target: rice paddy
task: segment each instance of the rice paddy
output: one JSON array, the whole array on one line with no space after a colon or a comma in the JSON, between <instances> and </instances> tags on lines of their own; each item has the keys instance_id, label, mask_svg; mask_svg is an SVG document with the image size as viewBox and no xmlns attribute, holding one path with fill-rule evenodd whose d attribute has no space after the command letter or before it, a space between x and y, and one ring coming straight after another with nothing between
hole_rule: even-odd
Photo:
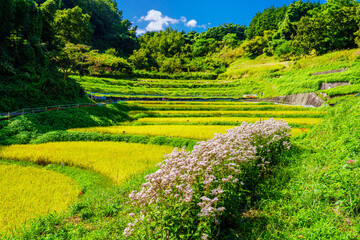
<instances>
[{"instance_id":1,"label":"rice paddy","mask_svg":"<svg viewBox=\"0 0 360 240\"><path fill-rule=\"evenodd\" d=\"M202 105L192 105L184 103L182 104L154 104L138 105L139 106L146 107L147 110L176 110L195 111L200 110L217 111L232 110L253 111L257 111L261 110L266 111L266 110L271 111L311 111L313 108L306 108L301 106L279 105L269 105L247 104L229 104L231 105L226 104Z\"/></svg>"},{"instance_id":2,"label":"rice paddy","mask_svg":"<svg viewBox=\"0 0 360 240\"><path fill-rule=\"evenodd\" d=\"M85 128L71 129L70 131L96 132L100 133L111 134L131 134L140 135L157 136L178 137L194 139L199 140L204 140L212 138L217 133L226 133L226 130L233 128L235 126L223 125L160 125L146 125L142 126L123 126L101 127ZM298 135L304 132L297 128L296 128L292 130L292 136Z\"/></svg>"},{"instance_id":3,"label":"rice paddy","mask_svg":"<svg viewBox=\"0 0 360 240\"><path fill-rule=\"evenodd\" d=\"M26 167L15 165L7 165L0 163L0 234L8 232L14 227L31 220L36 217L56 211L64 211L68 206L76 200L80 192L75 182L70 178L58 173L51 171L35 167Z\"/></svg>"},{"instance_id":4,"label":"rice paddy","mask_svg":"<svg viewBox=\"0 0 360 240\"><path fill-rule=\"evenodd\" d=\"M187 105L275 105L274 103L266 102L261 102L257 103L253 102L233 102L229 101L225 102L221 101L222 102L210 101L185 101L187 102L181 101L170 101L172 102L166 101L126 101L129 103L141 105L182 105L186 104Z\"/></svg>"},{"instance_id":5,"label":"rice paddy","mask_svg":"<svg viewBox=\"0 0 360 240\"><path fill-rule=\"evenodd\" d=\"M58 164L63 164L93 170L100 173L110 178L115 182L119 184L132 175L141 173L153 167L158 163L162 161L164 155L171 152L174 148L166 146L146 145L142 144L115 142L57 142L35 145L14 145L0 148L0 158L12 160L27 161L39 164L47 164L51 163Z\"/></svg>"},{"instance_id":6,"label":"rice paddy","mask_svg":"<svg viewBox=\"0 0 360 240\"><path fill-rule=\"evenodd\" d=\"M171 118L163 117L158 118L141 118L136 121L140 123L157 124L179 124L183 123L188 124L205 124L228 123L240 123L244 121L249 122L255 122L260 120L259 118L251 117L185 117L187 118L181 117L175 117ZM318 118L279 118L291 124L308 125L312 125L317 124L322 120ZM264 120L270 118L263 118Z\"/></svg>"}]
</instances>

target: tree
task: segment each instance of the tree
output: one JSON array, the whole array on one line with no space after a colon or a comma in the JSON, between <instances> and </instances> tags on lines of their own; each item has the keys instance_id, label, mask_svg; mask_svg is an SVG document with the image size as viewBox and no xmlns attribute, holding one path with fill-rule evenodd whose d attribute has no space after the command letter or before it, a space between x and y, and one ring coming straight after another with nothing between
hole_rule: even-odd
<instances>
[{"instance_id":1,"label":"tree","mask_svg":"<svg viewBox=\"0 0 360 240\"><path fill-rule=\"evenodd\" d=\"M239 39L237 38L236 34L233 34L229 33L223 37L222 41L225 46L234 47L237 45Z\"/></svg>"},{"instance_id":2,"label":"tree","mask_svg":"<svg viewBox=\"0 0 360 240\"><path fill-rule=\"evenodd\" d=\"M59 52L53 52L52 60L60 69L63 74L63 82L65 82L70 74L78 72L82 76L87 70L90 64L88 57L91 47L86 45L80 44L66 43L62 50Z\"/></svg>"},{"instance_id":3,"label":"tree","mask_svg":"<svg viewBox=\"0 0 360 240\"><path fill-rule=\"evenodd\" d=\"M294 45L300 49L303 54L307 54L313 50L315 50L317 54L323 54L329 51L351 48L355 47L355 38L354 34L359 28L356 19L356 8L346 6L340 7L339 5L329 4L330 5L325 4L321 11L313 12L313 16L309 17L307 16L302 18L296 25L297 33L294 39Z\"/></svg>"},{"instance_id":4,"label":"tree","mask_svg":"<svg viewBox=\"0 0 360 240\"><path fill-rule=\"evenodd\" d=\"M128 19L123 20L122 13L117 7L117 2L113 0L62 0L63 5L62 9L75 8L73 7L79 6L85 14L91 15L90 22L94 33L91 36L91 42L93 47L102 51L111 48L115 48L121 55L127 56L131 54L134 49L138 48L138 40L136 36L136 26L134 29L131 23Z\"/></svg>"},{"instance_id":5,"label":"tree","mask_svg":"<svg viewBox=\"0 0 360 240\"><path fill-rule=\"evenodd\" d=\"M310 11L314 9L319 7L320 5L319 3L305 2L298 0L288 6L284 19L279 25L277 32L274 34L273 39L276 39L291 40L291 36L292 37L296 35L296 30L295 23L299 21L302 17L306 16L310 16Z\"/></svg>"},{"instance_id":6,"label":"tree","mask_svg":"<svg viewBox=\"0 0 360 240\"><path fill-rule=\"evenodd\" d=\"M91 50L87 55L88 69L90 74L93 75L102 75L106 74L113 75L127 74L128 75L132 73L133 73L133 67L124 59L120 57L114 56L115 55L104 53L106 54L101 54L96 50Z\"/></svg>"},{"instance_id":7,"label":"tree","mask_svg":"<svg viewBox=\"0 0 360 240\"><path fill-rule=\"evenodd\" d=\"M151 64L150 60L148 59L152 57L145 51L147 50L140 48L142 49L136 50L134 50L133 54L129 57L129 61L135 66L135 68L143 70L150 70L150 67L155 65L156 63L154 59Z\"/></svg>"},{"instance_id":8,"label":"tree","mask_svg":"<svg viewBox=\"0 0 360 240\"><path fill-rule=\"evenodd\" d=\"M269 43L274 32L272 31L264 31L264 36L257 36L253 39L247 40L240 45L242 46L240 46L246 56L251 57L255 57L260 55L266 52Z\"/></svg>"},{"instance_id":9,"label":"tree","mask_svg":"<svg viewBox=\"0 0 360 240\"><path fill-rule=\"evenodd\" d=\"M249 39L255 38L257 36L263 36L264 32L264 31L271 30L277 30L278 26L278 24L284 20L287 8L286 6L276 8L272 6L272 7L266 9L261 13L257 13L252 20L249 25L249 26L246 31L246 38Z\"/></svg>"},{"instance_id":10,"label":"tree","mask_svg":"<svg viewBox=\"0 0 360 240\"><path fill-rule=\"evenodd\" d=\"M15 2L11 0L1 0L0 3L0 45L1 47L5 46L5 45L7 41L7 37L11 34L10 33L13 28L14 20L14 12L15 8L14 4Z\"/></svg>"},{"instance_id":11,"label":"tree","mask_svg":"<svg viewBox=\"0 0 360 240\"><path fill-rule=\"evenodd\" d=\"M80 7L77 6L73 8L61 10L57 10L54 17L54 21L52 25L55 32L55 36L59 42L63 45L69 42L75 44L85 43L89 43L90 37L92 34L92 30L89 23L90 17L88 14L84 14Z\"/></svg>"},{"instance_id":12,"label":"tree","mask_svg":"<svg viewBox=\"0 0 360 240\"><path fill-rule=\"evenodd\" d=\"M236 34L237 39L241 40L245 40L246 37L245 34L246 27L237 24L227 23L229 24L225 24L207 29L207 31L200 34L197 38L209 39L211 38L216 40L217 41L222 41L223 38L228 34Z\"/></svg>"},{"instance_id":13,"label":"tree","mask_svg":"<svg viewBox=\"0 0 360 240\"><path fill-rule=\"evenodd\" d=\"M199 35L200 34L195 31L191 31L186 34L185 33L183 34L184 36L185 43L190 44L190 45L194 43L196 39Z\"/></svg>"},{"instance_id":14,"label":"tree","mask_svg":"<svg viewBox=\"0 0 360 240\"><path fill-rule=\"evenodd\" d=\"M211 38L206 39L204 38L198 38L194 44L192 46L192 50L193 56L197 57L200 56L205 56L214 52L215 52L217 45L217 43L215 39Z\"/></svg>"},{"instance_id":15,"label":"tree","mask_svg":"<svg viewBox=\"0 0 360 240\"><path fill-rule=\"evenodd\" d=\"M183 67L183 64L181 60L178 56L175 56L171 58L167 58L163 60L159 70L163 72L166 72L171 74L177 72L181 72Z\"/></svg>"},{"instance_id":16,"label":"tree","mask_svg":"<svg viewBox=\"0 0 360 240\"><path fill-rule=\"evenodd\" d=\"M48 0L46 1L40 5L40 10L42 14L42 20L43 24L42 33L42 41L47 44L50 45L48 49L50 48L51 49L55 43L55 32L52 24L53 24L56 11L60 9L61 5L61 0Z\"/></svg>"}]
</instances>

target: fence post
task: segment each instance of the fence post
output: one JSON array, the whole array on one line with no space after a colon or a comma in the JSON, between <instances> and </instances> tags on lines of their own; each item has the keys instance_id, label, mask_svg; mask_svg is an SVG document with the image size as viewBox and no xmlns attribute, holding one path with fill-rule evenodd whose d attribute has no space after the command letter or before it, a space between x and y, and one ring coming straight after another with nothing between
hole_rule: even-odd
<instances>
[{"instance_id":1,"label":"fence post","mask_svg":"<svg viewBox=\"0 0 360 240\"><path fill-rule=\"evenodd\" d=\"M10 119L10 112L8 112L8 119Z\"/></svg>"},{"instance_id":2,"label":"fence post","mask_svg":"<svg viewBox=\"0 0 360 240\"><path fill-rule=\"evenodd\" d=\"M24 116L24 109L22 109L22 113Z\"/></svg>"}]
</instances>

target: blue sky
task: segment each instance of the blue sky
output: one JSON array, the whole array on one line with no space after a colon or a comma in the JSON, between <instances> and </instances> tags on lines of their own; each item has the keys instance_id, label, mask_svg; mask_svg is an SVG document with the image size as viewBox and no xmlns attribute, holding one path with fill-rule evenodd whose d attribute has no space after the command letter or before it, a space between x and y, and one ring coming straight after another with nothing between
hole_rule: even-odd
<instances>
[{"instance_id":1,"label":"blue sky","mask_svg":"<svg viewBox=\"0 0 360 240\"><path fill-rule=\"evenodd\" d=\"M219 1L209 0L175 0L171 1L167 0L117 0L119 10L122 10L124 19L128 19L138 26L138 33L143 33L147 31L159 31L171 26L174 29L188 31L194 30L198 32L204 31L210 27L218 26L224 23L233 23L247 26L256 12L261 11L271 6L278 7L284 5L288 5L295 0L223 0ZM320 0L320 2L325 2L325 0Z\"/></svg>"}]
</instances>

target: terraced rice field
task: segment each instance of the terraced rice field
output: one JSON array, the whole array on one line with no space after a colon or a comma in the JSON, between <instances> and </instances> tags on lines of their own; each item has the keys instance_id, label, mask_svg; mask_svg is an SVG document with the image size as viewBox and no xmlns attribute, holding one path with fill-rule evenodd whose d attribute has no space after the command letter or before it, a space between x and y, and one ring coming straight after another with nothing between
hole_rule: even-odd
<instances>
[{"instance_id":1,"label":"terraced rice field","mask_svg":"<svg viewBox=\"0 0 360 240\"><path fill-rule=\"evenodd\" d=\"M35 167L26 167L15 165L8 165L0 163L0 234L5 233L10 231L10 229L34 218L43 215L56 211L63 211L72 203L76 200L79 195L80 191L76 183L70 178L55 172Z\"/></svg>"},{"instance_id":2,"label":"terraced rice field","mask_svg":"<svg viewBox=\"0 0 360 240\"><path fill-rule=\"evenodd\" d=\"M115 183L120 183L132 175L141 173L150 168L152 168L158 163L162 161L164 155L170 153L173 149L172 147L118 142L57 142L35 145L14 145L0 148L0 158L12 160L25 161L36 163L47 164L51 163L58 164L64 164L77 167L93 170L111 178Z\"/></svg>"},{"instance_id":3,"label":"terraced rice field","mask_svg":"<svg viewBox=\"0 0 360 240\"><path fill-rule=\"evenodd\" d=\"M248 116L265 117L269 116L274 117L293 117L291 118L300 117L322 117L325 112L321 111L236 111L232 110L226 111L212 111L206 110L200 111L196 110L192 111L181 111L175 110L171 111L167 110L161 111L150 111L145 113L161 117L179 117L183 116L196 117L204 117L229 116L244 117ZM136 114L143 113L143 111L131 111L130 114Z\"/></svg>"},{"instance_id":4,"label":"terraced rice field","mask_svg":"<svg viewBox=\"0 0 360 240\"><path fill-rule=\"evenodd\" d=\"M163 79L140 79L132 80L118 79L104 78L84 76L85 77L71 76L80 84L84 87L87 92L107 93L111 93L123 96L126 95L145 95L174 96L197 96L195 95L204 96L238 96L240 91L244 92L244 90L241 81L235 80L228 81L220 80L181 80L169 79L171 80Z\"/></svg>"},{"instance_id":5,"label":"terraced rice field","mask_svg":"<svg viewBox=\"0 0 360 240\"><path fill-rule=\"evenodd\" d=\"M320 122L326 112L321 110L299 106L282 105L271 103L237 102L189 102L179 101L175 102L159 101L132 101L128 104L142 107L144 110L131 111L130 114L138 119L137 121L130 123L131 126L104 127L85 129L73 129L76 131L89 131L102 133L119 134L130 134L156 136L167 136L188 138L202 140L211 138L216 133L224 133L228 129L240 124L244 121L249 122L256 122L260 120L265 120L270 118L281 119L296 127L292 131L292 137L308 131L312 126Z\"/></svg>"},{"instance_id":6,"label":"terraced rice field","mask_svg":"<svg viewBox=\"0 0 360 240\"><path fill-rule=\"evenodd\" d=\"M249 122L254 122L271 118L281 119L299 128L292 128L292 137L308 131L314 125L320 122L325 111L297 106L278 105L270 103L222 102L172 102L134 101L125 103L129 106L136 106L138 110L129 112L130 116L137 117L135 121L125 123L121 126L99 127L72 129L68 131L96 132L106 134L120 134L150 136L176 137L199 140L211 139L215 133L223 133L244 121ZM16 145L0 147L0 159L4 159L30 162L43 165L50 164L62 164L91 170L106 176L116 184L122 183L131 176L154 168L156 164L162 161L164 156L172 151L174 147L120 142L89 142L57 142L34 145ZM78 197L79 190L75 183L63 175L51 171L30 167L20 167L16 165L4 165L0 165L0 177L6 174L7 178L0 178L0 232L18 226L26 220L51 211L62 211ZM44 203L36 204L39 199Z\"/></svg>"}]
</instances>

